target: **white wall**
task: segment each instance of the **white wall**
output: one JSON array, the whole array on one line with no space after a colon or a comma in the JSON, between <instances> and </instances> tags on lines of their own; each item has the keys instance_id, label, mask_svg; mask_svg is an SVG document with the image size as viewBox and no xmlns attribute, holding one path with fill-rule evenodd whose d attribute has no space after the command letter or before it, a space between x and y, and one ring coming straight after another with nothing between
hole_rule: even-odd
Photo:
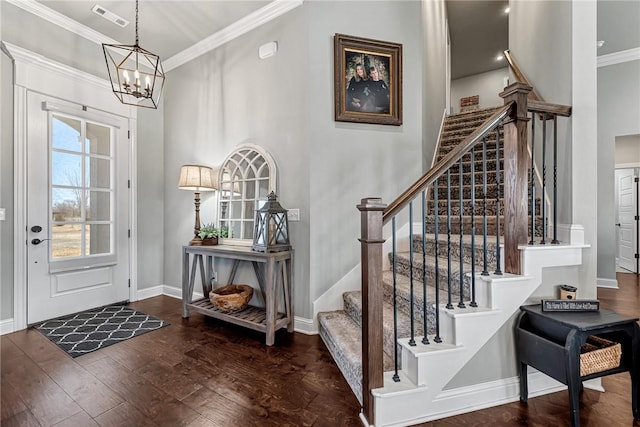
<instances>
[{"instance_id":1,"label":"white wall","mask_svg":"<svg viewBox=\"0 0 640 427\"><path fill-rule=\"evenodd\" d=\"M598 164L598 202L597 206L598 224L598 250L597 269L599 278L615 280L615 260L614 255L616 251L615 204L614 196L615 141L617 136L640 134L640 69L640 61L627 62L598 68L597 74L598 84L598 132Z\"/></svg>"},{"instance_id":2,"label":"white wall","mask_svg":"<svg viewBox=\"0 0 640 427\"><path fill-rule=\"evenodd\" d=\"M630 135L626 136L617 136L615 139L615 163L616 167L621 167L621 165L636 164L640 164L640 135Z\"/></svg>"},{"instance_id":3,"label":"white wall","mask_svg":"<svg viewBox=\"0 0 640 427\"><path fill-rule=\"evenodd\" d=\"M460 112L460 98L479 95L479 108L483 109L503 105L504 101L498 94L503 91L505 84L505 78L509 78L509 68L503 68L454 80L451 83L451 93L452 111L454 115Z\"/></svg>"}]
</instances>

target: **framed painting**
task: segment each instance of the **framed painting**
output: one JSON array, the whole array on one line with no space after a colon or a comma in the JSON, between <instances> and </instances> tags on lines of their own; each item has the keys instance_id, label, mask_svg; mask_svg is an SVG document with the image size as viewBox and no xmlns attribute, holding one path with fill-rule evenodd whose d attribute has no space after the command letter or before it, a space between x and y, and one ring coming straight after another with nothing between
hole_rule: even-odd
<instances>
[{"instance_id":1,"label":"framed painting","mask_svg":"<svg viewBox=\"0 0 640 427\"><path fill-rule=\"evenodd\" d=\"M335 33L334 40L334 78L335 120L339 121L391 125L402 125L402 44L387 42Z\"/></svg>"}]
</instances>

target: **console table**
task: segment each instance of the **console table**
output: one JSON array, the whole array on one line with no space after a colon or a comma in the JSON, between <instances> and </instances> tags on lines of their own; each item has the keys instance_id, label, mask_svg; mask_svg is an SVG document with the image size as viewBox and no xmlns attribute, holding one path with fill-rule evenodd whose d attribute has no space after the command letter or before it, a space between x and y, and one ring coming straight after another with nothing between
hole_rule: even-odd
<instances>
[{"instance_id":1,"label":"console table","mask_svg":"<svg viewBox=\"0 0 640 427\"><path fill-rule=\"evenodd\" d=\"M527 372L527 364L568 386L572 426L580 426L579 407L579 394L583 381L607 375L628 371L631 376L632 413L635 419L640 418L639 404L640 394L640 329L637 322L638 318L621 316L610 310L601 310L594 312L543 312L540 305L520 306L521 311L517 324L516 333L518 361L520 362L520 372L521 402L526 402L528 397ZM595 335L621 344L622 348L621 362L618 367L580 377L580 349L589 335Z\"/></svg>"},{"instance_id":2,"label":"console table","mask_svg":"<svg viewBox=\"0 0 640 427\"><path fill-rule=\"evenodd\" d=\"M189 318L189 309L205 315L266 333L266 345L273 346L275 331L284 328L293 333L293 323L291 289L292 251L286 251L267 253L253 251L250 247L223 245L212 246L182 246L182 317ZM241 262L250 262L253 266L257 281L264 298L265 308L249 305L244 309L233 312L224 312L212 306L209 299L214 263L216 259L229 259L233 261L228 279L225 285L232 284L238 267ZM192 302L196 273L198 268L202 284L203 298ZM284 304L284 313L278 311L279 293L280 284L283 290Z\"/></svg>"}]
</instances>

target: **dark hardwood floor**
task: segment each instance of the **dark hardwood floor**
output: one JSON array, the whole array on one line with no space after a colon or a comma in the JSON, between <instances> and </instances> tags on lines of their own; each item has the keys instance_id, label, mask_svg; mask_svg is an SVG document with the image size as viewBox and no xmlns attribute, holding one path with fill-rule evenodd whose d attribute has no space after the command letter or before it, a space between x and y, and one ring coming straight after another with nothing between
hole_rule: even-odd
<instances>
[{"instance_id":1,"label":"dark hardwood floor","mask_svg":"<svg viewBox=\"0 0 640 427\"><path fill-rule=\"evenodd\" d=\"M265 347L263 334L209 319L193 312L190 319L183 320L180 315L180 301L169 297L156 297L131 304L134 308L171 322L169 326L77 358L73 359L33 329L1 336L0 425L4 426L191 426L359 426L359 405L319 337L281 331L276 334L276 346ZM567 391L530 399L527 406L517 402L428 423L423 426L519 426L569 426ZM584 426L635 426L630 407L630 381L628 375L621 374L603 378L606 394L586 389L582 395L581 416ZM618 274L620 290L601 289L598 296L603 308L612 308L621 313L635 315L640 314L640 287L636 275Z\"/></svg>"}]
</instances>

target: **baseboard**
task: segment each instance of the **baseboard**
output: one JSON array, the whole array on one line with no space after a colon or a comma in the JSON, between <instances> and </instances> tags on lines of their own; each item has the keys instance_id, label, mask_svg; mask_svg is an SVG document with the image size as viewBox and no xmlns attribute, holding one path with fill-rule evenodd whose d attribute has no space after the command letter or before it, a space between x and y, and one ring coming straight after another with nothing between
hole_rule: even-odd
<instances>
[{"instance_id":1,"label":"baseboard","mask_svg":"<svg viewBox=\"0 0 640 427\"><path fill-rule=\"evenodd\" d=\"M14 320L15 319L12 318L8 319L0 320L0 335L4 335L10 333L15 332L14 325Z\"/></svg>"},{"instance_id":2,"label":"baseboard","mask_svg":"<svg viewBox=\"0 0 640 427\"><path fill-rule=\"evenodd\" d=\"M313 321L313 319L304 318L302 317L294 316L294 331L302 333L308 335L317 335L318 333L317 323Z\"/></svg>"},{"instance_id":3,"label":"baseboard","mask_svg":"<svg viewBox=\"0 0 640 427\"><path fill-rule=\"evenodd\" d=\"M174 298L181 299L182 297L182 289L180 288L167 285L163 285L163 295L169 296ZM193 296L194 299L198 299L203 297L203 294L194 291Z\"/></svg>"},{"instance_id":4,"label":"baseboard","mask_svg":"<svg viewBox=\"0 0 640 427\"><path fill-rule=\"evenodd\" d=\"M519 376L447 390L443 391L434 401L434 406L438 408L438 412L415 420L405 420L411 424L432 421L479 410L518 401L520 397L520 391ZM564 390L568 387L535 369L529 368L528 378L529 398L535 397ZM604 391L601 385L601 378L583 382L585 387L600 391Z\"/></svg>"},{"instance_id":5,"label":"baseboard","mask_svg":"<svg viewBox=\"0 0 640 427\"><path fill-rule=\"evenodd\" d=\"M619 282L615 279L597 278L597 287L619 289L618 283Z\"/></svg>"},{"instance_id":6,"label":"baseboard","mask_svg":"<svg viewBox=\"0 0 640 427\"><path fill-rule=\"evenodd\" d=\"M137 292L137 300L142 300L153 297L161 295L163 295L163 289L164 285L158 285L153 287L141 289L140 288Z\"/></svg>"}]
</instances>

